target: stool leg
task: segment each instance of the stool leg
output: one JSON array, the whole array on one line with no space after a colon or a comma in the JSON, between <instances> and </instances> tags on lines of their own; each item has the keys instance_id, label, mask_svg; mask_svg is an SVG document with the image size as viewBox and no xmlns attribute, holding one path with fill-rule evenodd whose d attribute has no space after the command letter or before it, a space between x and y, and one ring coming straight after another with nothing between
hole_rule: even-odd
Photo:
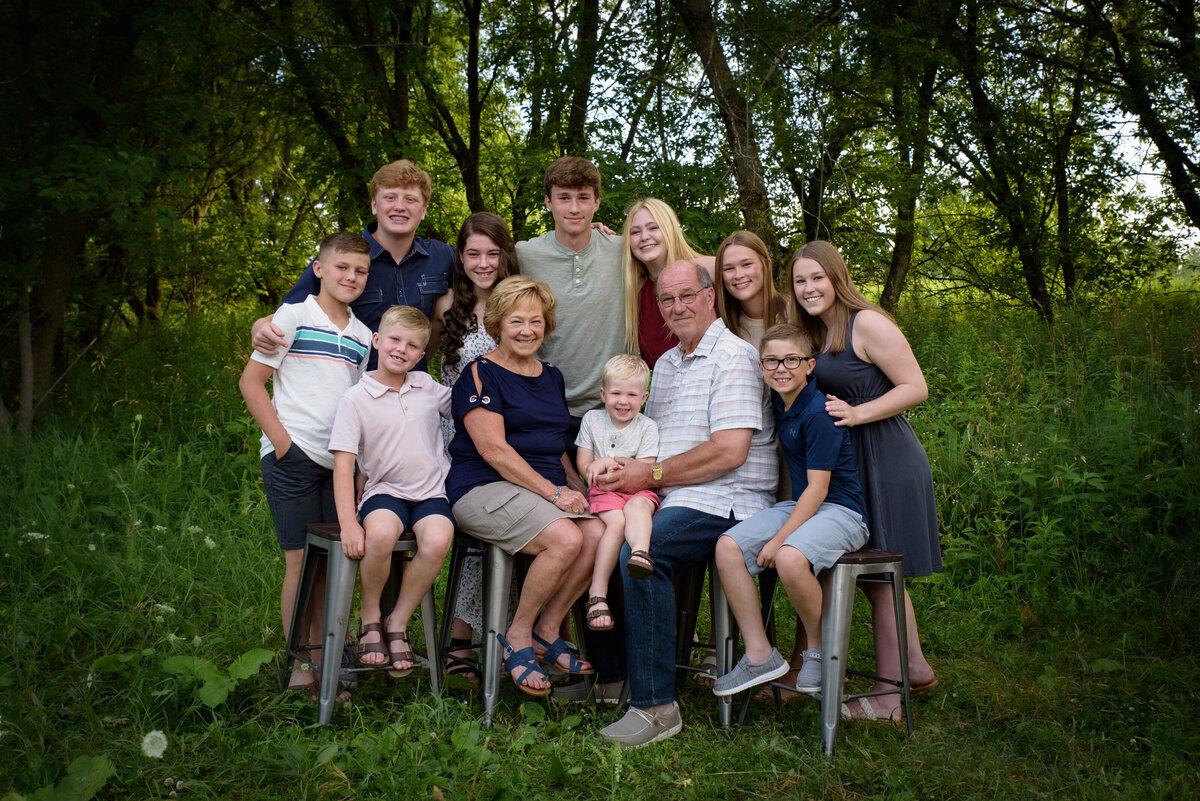
<instances>
[{"instance_id":1,"label":"stool leg","mask_svg":"<svg viewBox=\"0 0 1200 801\"><path fill-rule=\"evenodd\" d=\"M282 691L287 688L295 656L299 650L302 637L306 637L308 627L307 612L311 596L312 587L320 565L314 550L325 550L306 542L302 558L301 570L292 612L288 639L286 645L280 682Z\"/></svg>"},{"instance_id":2,"label":"stool leg","mask_svg":"<svg viewBox=\"0 0 1200 801\"><path fill-rule=\"evenodd\" d=\"M711 570L710 590L714 604L714 616L713 627L716 656L716 666L717 676L721 676L729 672L733 667L737 635L730 608L727 601L714 564ZM733 696L718 697L718 714L721 725L726 729L731 725Z\"/></svg>"},{"instance_id":3,"label":"stool leg","mask_svg":"<svg viewBox=\"0 0 1200 801\"><path fill-rule=\"evenodd\" d=\"M428 668L432 692L436 695L441 696L443 661L440 654L435 606L435 592L431 586L421 602L421 613L426 649L426 660Z\"/></svg>"},{"instance_id":4,"label":"stool leg","mask_svg":"<svg viewBox=\"0 0 1200 801\"><path fill-rule=\"evenodd\" d=\"M449 651L450 642L452 638L454 614L457 603L458 587L461 581L463 565L469 548L461 544L460 540L456 538L452 546L443 606L439 629L439 674L443 683L446 675L445 660L440 658L441 654Z\"/></svg>"},{"instance_id":5,"label":"stool leg","mask_svg":"<svg viewBox=\"0 0 1200 801\"><path fill-rule=\"evenodd\" d=\"M331 721L337 694L342 654L345 644L356 577L359 563L346 557L338 544L328 550L326 581L325 618L318 706L318 723L324 726Z\"/></svg>"},{"instance_id":6,"label":"stool leg","mask_svg":"<svg viewBox=\"0 0 1200 801\"><path fill-rule=\"evenodd\" d=\"M498 701L499 688L502 671L502 650L495 635L504 633L508 614L508 595L512 580L513 558L496 545L489 545L486 553L485 564L486 585L484 601L484 633L482 646L481 666L484 689L484 726L490 726L493 711Z\"/></svg>"},{"instance_id":7,"label":"stool leg","mask_svg":"<svg viewBox=\"0 0 1200 801\"><path fill-rule=\"evenodd\" d=\"M902 570L898 569L893 571L892 578L894 600L901 676L901 694L908 736L912 736L914 728L911 707L907 636L906 605Z\"/></svg>"},{"instance_id":8,"label":"stool leg","mask_svg":"<svg viewBox=\"0 0 1200 801\"><path fill-rule=\"evenodd\" d=\"M679 587L676 621L677 651L676 658L678 682L687 671L682 668L689 664L689 658L692 647L703 589L705 564L701 563L685 572L680 582Z\"/></svg>"},{"instance_id":9,"label":"stool leg","mask_svg":"<svg viewBox=\"0 0 1200 801\"><path fill-rule=\"evenodd\" d=\"M855 590L854 571L840 566L836 565L822 576L823 590L827 603L822 620L823 661L821 703L822 742L825 755L832 755L839 724Z\"/></svg>"}]
</instances>

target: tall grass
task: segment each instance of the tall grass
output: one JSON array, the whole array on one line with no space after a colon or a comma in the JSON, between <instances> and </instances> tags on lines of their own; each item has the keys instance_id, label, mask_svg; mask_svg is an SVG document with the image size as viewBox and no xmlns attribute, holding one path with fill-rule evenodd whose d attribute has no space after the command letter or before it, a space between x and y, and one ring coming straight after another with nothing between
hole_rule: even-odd
<instances>
[{"instance_id":1,"label":"tall grass","mask_svg":"<svg viewBox=\"0 0 1200 801\"><path fill-rule=\"evenodd\" d=\"M196 681L165 669L169 657L197 657L222 672L253 647L281 648L277 586L283 570L259 483L256 430L236 392L250 316L185 320L116 344L87 371L75 373L28 443L0 437L0 631L0 792L28 793L63 782L76 757L101 755L115 768L98 797L307 798L696 798L730 797L1195 798L1197 739L1190 711L1200 683L1191 635L1200 608L1195 548L1200 530L1200 305L1194 297L1146 296L1063 312L1051 329L1032 319L927 307L901 320L930 384L930 400L911 415L935 469L946 571L910 585L926 647L943 687L916 702L918 734L910 743L888 727L847 727L832 761L820 755L815 704L753 705L746 725L724 733L716 725L712 695L688 682L680 686L686 730L668 743L630 753L608 747L595 733L614 712L529 701L505 685L497 726L480 728L478 695L455 689L434 699L423 676L394 685L367 680L326 728L314 727L315 712L294 694L278 695L272 668L237 683L223 703L205 704ZM166 732L169 747L160 761L142 753L142 737L152 729ZM869 662L867 616L859 609L855 648Z\"/></svg>"}]
</instances>

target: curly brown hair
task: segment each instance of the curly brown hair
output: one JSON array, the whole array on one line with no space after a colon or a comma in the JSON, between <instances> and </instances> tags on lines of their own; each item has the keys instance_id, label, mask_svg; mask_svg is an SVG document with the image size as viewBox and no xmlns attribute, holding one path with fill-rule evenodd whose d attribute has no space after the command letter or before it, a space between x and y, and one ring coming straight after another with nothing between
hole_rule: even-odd
<instances>
[{"instance_id":1,"label":"curly brown hair","mask_svg":"<svg viewBox=\"0 0 1200 801\"><path fill-rule=\"evenodd\" d=\"M507 277L520 273L513 239L505 221L496 214L489 212L478 212L466 218L457 236L455 258L451 279L453 299L443 318L444 324L442 331L443 364L456 364L464 341L467 335L479 328L473 312L476 303L475 286L467 275L462 260L462 253L470 236L478 234L487 237L500 249L500 260L495 285Z\"/></svg>"}]
</instances>

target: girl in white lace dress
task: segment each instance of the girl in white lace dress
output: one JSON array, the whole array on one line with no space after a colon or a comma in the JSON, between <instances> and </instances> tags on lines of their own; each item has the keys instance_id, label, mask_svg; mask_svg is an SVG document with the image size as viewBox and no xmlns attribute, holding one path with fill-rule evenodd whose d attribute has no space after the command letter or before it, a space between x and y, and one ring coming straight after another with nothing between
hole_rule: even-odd
<instances>
[{"instance_id":1,"label":"girl in white lace dress","mask_svg":"<svg viewBox=\"0 0 1200 801\"><path fill-rule=\"evenodd\" d=\"M484 308L494 286L506 277L519 273L513 239L506 223L498 216L489 212L478 212L467 218L459 231L450 291L438 299L434 309L432 341L440 341L442 350L441 383L452 388L463 368L477 358L496 349L497 345L485 331L482 323ZM452 638L446 657L448 674L461 676L472 681L478 681L477 668L471 660L473 631L482 627L482 567L480 558L468 558L464 564L455 604ZM442 419L444 447L448 446L454 434L453 421Z\"/></svg>"}]
</instances>

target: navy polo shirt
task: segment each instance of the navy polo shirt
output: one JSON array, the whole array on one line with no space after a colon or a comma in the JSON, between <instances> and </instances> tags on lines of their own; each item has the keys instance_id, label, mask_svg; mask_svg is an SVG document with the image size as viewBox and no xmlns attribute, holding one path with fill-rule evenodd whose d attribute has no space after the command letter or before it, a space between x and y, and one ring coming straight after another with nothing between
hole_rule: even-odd
<instances>
[{"instance_id":1,"label":"navy polo shirt","mask_svg":"<svg viewBox=\"0 0 1200 801\"><path fill-rule=\"evenodd\" d=\"M797 500L808 485L807 470L829 470L831 475L826 501L848 508L860 514L868 523L866 510L848 429L836 426L834 420L825 410L825 398L816 388L816 383L810 380L788 409L784 410L782 398L772 389L772 395L776 416L776 428L783 450L791 481L793 500Z\"/></svg>"},{"instance_id":2,"label":"navy polo shirt","mask_svg":"<svg viewBox=\"0 0 1200 801\"><path fill-rule=\"evenodd\" d=\"M370 222L361 235L370 245L370 266L366 286L361 296L349 305L354 315L372 331L376 332L383 313L393 305L408 305L419 309L428 317L432 317L435 300L449 290L455 252L453 245L416 236L409 251L398 264L373 235L378 222ZM320 285L311 262L281 303L298 303L319 292ZM374 370L377 365L377 352L372 347L367 369ZM426 364L423 358L416 369L425 370Z\"/></svg>"}]
</instances>

